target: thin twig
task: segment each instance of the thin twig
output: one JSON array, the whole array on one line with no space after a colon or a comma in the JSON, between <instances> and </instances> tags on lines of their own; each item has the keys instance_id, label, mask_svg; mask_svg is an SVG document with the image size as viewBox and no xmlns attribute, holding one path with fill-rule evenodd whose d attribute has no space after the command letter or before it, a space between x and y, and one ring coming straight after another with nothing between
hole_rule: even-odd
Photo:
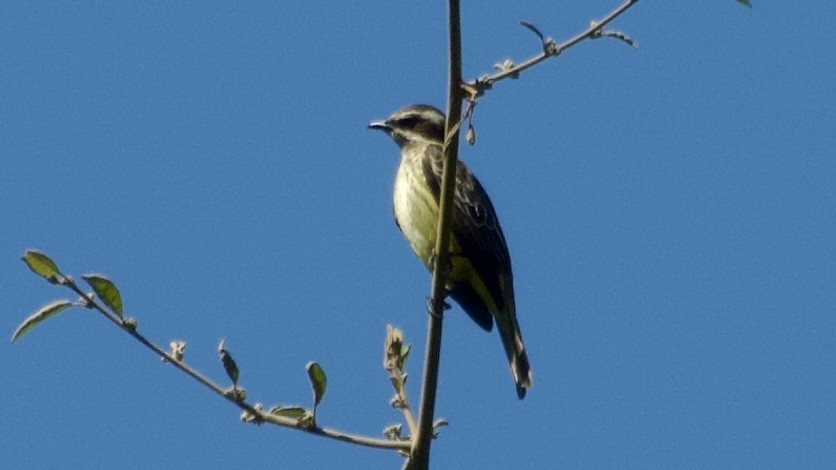
<instances>
[{"instance_id":1,"label":"thin twig","mask_svg":"<svg viewBox=\"0 0 836 470\"><path fill-rule=\"evenodd\" d=\"M635 5L640 0L627 0L599 21L592 21L589 27L575 36L559 44L551 40L544 41L541 33L529 23L523 21L523 25L537 34L543 44L543 50L538 54L518 64L501 68L499 72L483 76L475 80L463 83L462 87L468 99L475 100L498 81L509 78L517 78L520 73L551 57L557 56L567 49L586 39L600 37L604 27L631 7ZM632 45L632 41L627 42Z\"/></svg>"},{"instance_id":2,"label":"thin twig","mask_svg":"<svg viewBox=\"0 0 836 470\"><path fill-rule=\"evenodd\" d=\"M134 326L102 306L91 296L81 290L72 279L68 278L63 284L80 296L88 307L96 310L113 323L156 354L175 367L188 375L236 406L250 414L256 422L269 422L280 426L297 429L315 435L353 444L374 448L394 450L409 450L410 442L383 439L349 433L332 428L301 425L299 420L275 415L265 412L242 400L235 399L237 394L228 394L226 390L209 379L182 361L176 358L138 332Z\"/></svg>"},{"instance_id":3,"label":"thin twig","mask_svg":"<svg viewBox=\"0 0 836 470\"><path fill-rule=\"evenodd\" d=\"M386 339L384 345L384 358L383 365L388 374L396 393L389 404L402 411L409 427L409 435L410 439L417 434L418 430L416 422L408 396L406 388L406 381L407 375L405 371L405 367L406 361L411 350L411 346L404 344L403 332L399 329L391 325L387 325ZM399 436L400 431L396 432Z\"/></svg>"},{"instance_id":4,"label":"thin twig","mask_svg":"<svg viewBox=\"0 0 836 470\"><path fill-rule=\"evenodd\" d=\"M400 402L400 407L407 422L410 433L410 439L418 434L418 427L408 399L406 388L403 377L398 370L397 377L404 385L399 389L398 395Z\"/></svg>"}]
</instances>

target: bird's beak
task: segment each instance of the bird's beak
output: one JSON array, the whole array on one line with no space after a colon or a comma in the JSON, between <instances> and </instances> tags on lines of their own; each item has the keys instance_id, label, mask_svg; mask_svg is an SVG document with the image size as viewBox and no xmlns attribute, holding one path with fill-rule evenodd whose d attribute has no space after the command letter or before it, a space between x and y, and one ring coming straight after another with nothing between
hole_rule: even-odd
<instances>
[{"instance_id":1,"label":"bird's beak","mask_svg":"<svg viewBox=\"0 0 836 470\"><path fill-rule=\"evenodd\" d=\"M387 123L386 121L374 121L370 123L369 122L368 128L371 129L377 129L382 130L388 132L392 129L391 128Z\"/></svg>"}]
</instances>

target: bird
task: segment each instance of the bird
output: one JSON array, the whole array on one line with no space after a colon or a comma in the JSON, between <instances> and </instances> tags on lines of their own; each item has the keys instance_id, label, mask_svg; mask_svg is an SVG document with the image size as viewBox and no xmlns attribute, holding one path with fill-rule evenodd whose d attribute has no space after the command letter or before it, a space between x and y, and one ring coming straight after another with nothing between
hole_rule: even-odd
<instances>
[{"instance_id":1,"label":"bird","mask_svg":"<svg viewBox=\"0 0 836 470\"><path fill-rule=\"evenodd\" d=\"M450 251L451 267L445 287L449 296L459 304L475 323L488 332L496 325L507 357L518 398L523 399L532 384L532 374L516 314L511 261L506 242L493 205L487 193L474 175L462 161L457 161L452 214ZM370 122L369 128L383 130L401 148L401 157L394 184L393 195L393 211L396 224L419 259L431 272L437 233L445 130L445 115L438 109L428 104L412 104L399 109L384 120Z\"/></svg>"}]
</instances>

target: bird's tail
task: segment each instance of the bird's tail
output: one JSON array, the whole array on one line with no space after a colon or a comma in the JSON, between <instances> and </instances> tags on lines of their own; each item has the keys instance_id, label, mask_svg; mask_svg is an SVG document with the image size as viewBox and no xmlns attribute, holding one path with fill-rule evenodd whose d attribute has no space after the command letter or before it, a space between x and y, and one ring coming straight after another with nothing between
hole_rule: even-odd
<instances>
[{"instance_id":1,"label":"bird's tail","mask_svg":"<svg viewBox=\"0 0 836 470\"><path fill-rule=\"evenodd\" d=\"M526 396L526 390L532 387L532 374L512 302L510 307L495 319L505 351L509 362L511 373L516 385L517 394L520 400Z\"/></svg>"}]
</instances>

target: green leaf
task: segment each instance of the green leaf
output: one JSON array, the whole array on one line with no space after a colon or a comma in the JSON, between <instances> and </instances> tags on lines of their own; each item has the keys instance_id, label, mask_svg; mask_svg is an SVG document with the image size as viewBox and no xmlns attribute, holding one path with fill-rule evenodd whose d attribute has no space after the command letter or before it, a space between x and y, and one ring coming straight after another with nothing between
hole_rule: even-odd
<instances>
[{"instance_id":1,"label":"green leaf","mask_svg":"<svg viewBox=\"0 0 836 470\"><path fill-rule=\"evenodd\" d=\"M270 409L269 413L276 416L286 417L287 418L300 419L304 417L307 411L300 406L296 405L284 405L280 406L276 406Z\"/></svg>"},{"instance_id":2,"label":"green leaf","mask_svg":"<svg viewBox=\"0 0 836 470\"><path fill-rule=\"evenodd\" d=\"M411 344L402 343L400 353L400 359L398 362L398 367L400 370L404 370L406 361L407 361L409 354L411 350Z\"/></svg>"},{"instance_id":3,"label":"green leaf","mask_svg":"<svg viewBox=\"0 0 836 470\"><path fill-rule=\"evenodd\" d=\"M225 340L222 339L218 346L218 351L220 359L227 374L233 383L233 390L236 386L239 378L239 370L235 362L228 351L225 348Z\"/></svg>"},{"instance_id":4,"label":"green leaf","mask_svg":"<svg viewBox=\"0 0 836 470\"><path fill-rule=\"evenodd\" d=\"M42 322L73 305L69 300L61 299L53 302L44 306L24 320L21 324L15 331L12 336L11 341L14 342L24 334Z\"/></svg>"},{"instance_id":5,"label":"green leaf","mask_svg":"<svg viewBox=\"0 0 836 470\"><path fill-rule=\"evenodd\" d=\"M60 272L54 261L41 251L33 249L29 249L24 252L21 258L31 270L48 281L53 284L60 284L64 282L65 278Z\"/></svg>"},{"instance_id":6,"label":"green leaf","mask_svg":"<svg viewBox=\"0 0 836 470\"><path fill-rule=\"evenodd\" d=\"M752 8L752 6L749 0L736 0L737 2L742 4L747 7Z\"/></svg>"},{"instance_id":7,"label":"green leaf","mask_svg":"<svg viewBox=\"0 0 836 470\"><path fill-rule=\"evenodd\" d=\"M99 298L115 313L122 319L123 309L121 296L119 291L114 283L103 275L95 274L82 275L82 277L93 289Z\"/></svg>"},{"instance_id":8,"label":"green leaf","mask_svg":"<svg viewBox=\"0 0 836 470\"><path fill-rule=\"evenodd\" d=\"M310 380L314 395L314 410L318 406L326 391L327 387L327 378L322 367L318 363L311 361L305 366Z\"/></svg>"}]
</instances>

